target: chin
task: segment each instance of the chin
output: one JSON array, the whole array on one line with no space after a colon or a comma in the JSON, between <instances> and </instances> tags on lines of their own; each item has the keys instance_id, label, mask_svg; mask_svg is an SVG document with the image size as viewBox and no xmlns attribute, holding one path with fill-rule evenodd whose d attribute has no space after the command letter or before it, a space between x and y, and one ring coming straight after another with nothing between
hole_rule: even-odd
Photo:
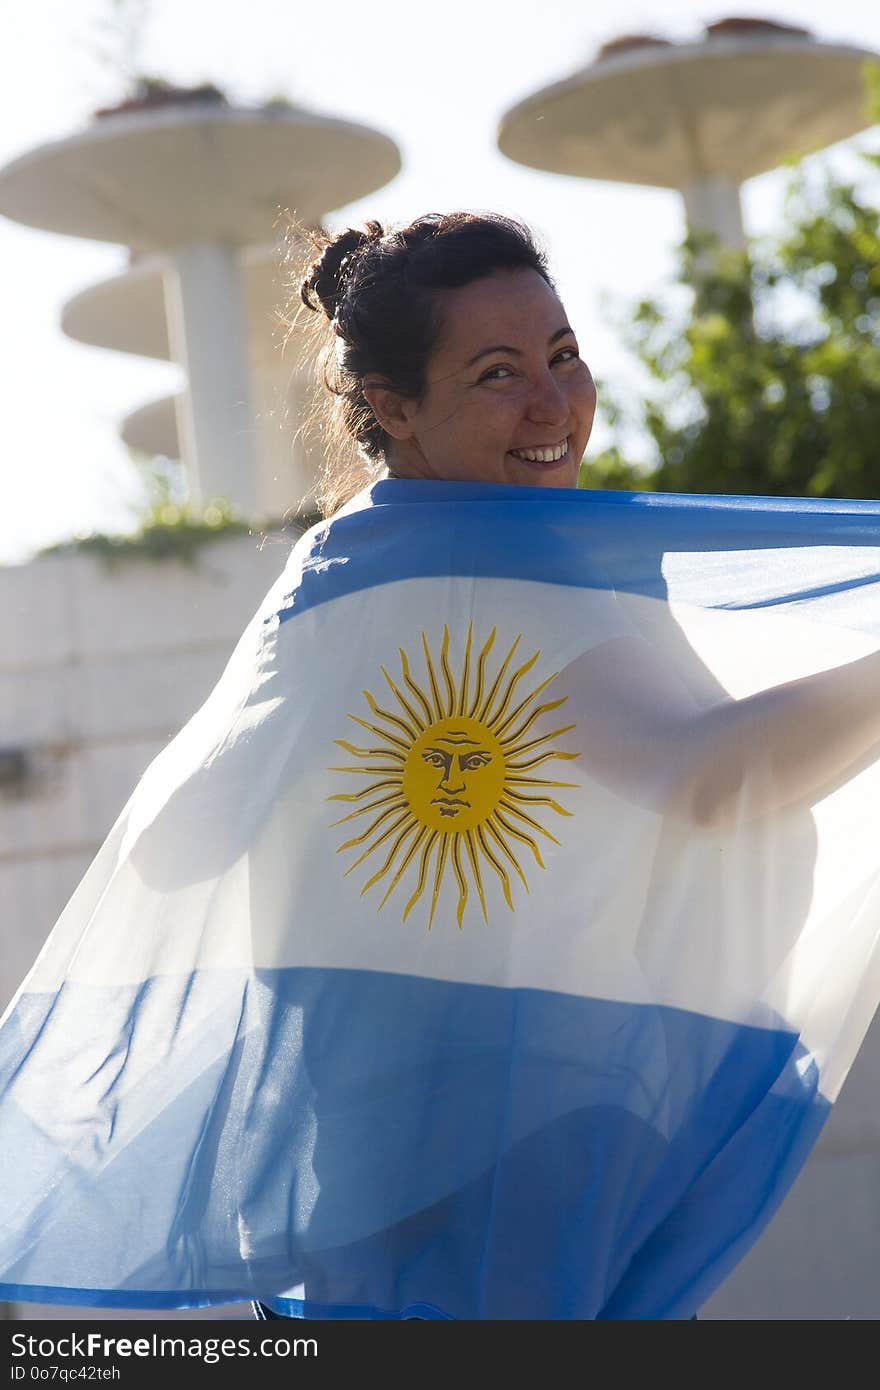
<instances>
[{"instance_id":1,"label":"chin","mask_svg":"<svg viewBox=\"0 0 880 1390\"><path fill-rule=\"evenodd\" d=\"M525 472L518 470L511 471L501 480L512 484L549 488L562 488L571 489L577 486L577 469L573 470L569 464L563 468L539 470L530 469Z\"/></svg>"},{"instance_id":2,"label":"chin","mask_svg":"<svg viewBox=\"0 0 880 1390\"><path fill-rule=\"evenodd\" d=\"M536 485L550 487L572 489L577 487L577 473L572 474L570 470L560 474L555 474L543 479L538 479Z\"/></svg>"},{"instance_id":3,"label":"chin","mask_svg":"<svg viewBox=\"0 0 880 1390\"><path fill-rule=\"evenodd\" d=\"M579 465L573 463L571 457L566 457L555 466L549 465L539 466L506 454L501 476L498 480L509 484L547 488L558 488L573 489L577 487Z\"/></svg>"}]
</instances>

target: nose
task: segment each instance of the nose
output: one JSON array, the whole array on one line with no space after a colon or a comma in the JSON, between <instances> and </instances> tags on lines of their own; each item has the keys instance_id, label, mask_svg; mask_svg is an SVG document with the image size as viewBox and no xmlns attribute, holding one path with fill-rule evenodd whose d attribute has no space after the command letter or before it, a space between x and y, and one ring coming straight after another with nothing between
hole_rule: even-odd
<instances>
[{"instance_id":1,"label":"nose","mask_svg":"<svg viewBox=\"0 0 880 1390\"><path fill-rule=\"evenodd\" d=\"M556 375L549 369L540 374L534 384L528 407L528 416L536 422L547 425L564 425L570 418L570 407L568 398Z\"/></svg>"},{"instance_id":2,"label":"nose","mask_svg":"<svg viewBox=\"0 0 880 1390\"><path fill-rule=\"evenodd\" d=\"M462 793L465 789L465 785L463 780L459 774L458 784L454 784L453 779L454 769L451 768L446 770L439 784L439 789L447 793L451 794Z\"/></svg>"}]
</instances>

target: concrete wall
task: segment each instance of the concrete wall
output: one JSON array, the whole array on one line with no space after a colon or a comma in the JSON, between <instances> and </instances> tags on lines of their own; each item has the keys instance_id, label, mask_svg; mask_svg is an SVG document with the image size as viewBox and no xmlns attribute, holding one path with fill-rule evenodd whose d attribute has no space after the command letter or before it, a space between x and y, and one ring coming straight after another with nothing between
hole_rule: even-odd
<instances>
[{"instance_id":1,"label":"concrete wall","mask_svg":"<svg viewBox=\"0 0 880 1390\"><path fill-rule=\"evenodd\" d=\"M4 1007L148 763L209 695L242 630L285 565L290 546L270 544L260 552L256 538L230 537L204 547L194 572L178 562L129 562L110 572L86 554L48 557L25 566L0 568L0 750L21 749L31 770L21 794L0 789L0 1008ZM880 1025L876 1020L817 1148L767 1232L700 1314L712 1319L874 1319L880 1315ZM13 1310L18 1317L92 1317L95 1311L25 1306ZM247 1316L246 1304L218 1310L214 1316Z\"/></svg>"},{"instance_id":2,"label":"concrete wall","mask_svg":"<svg viewBox=\"0 0 880 1390\"><path fill-rule=\"evenodd\" d=\"M21 750L28 761L28 779L20 789L0 786L0 891L5 906L0 963L0 1008L5 1005L147 765L203 702L221 673L244 626L284 566L291 545L269 544L260 552L258 538L235 536L210 542L201 549L195 571L176 561L127 561L108 572L95 557L84 554L46 557L27 565L0 568L0 750Z\"/></svg>"}]
</instances>

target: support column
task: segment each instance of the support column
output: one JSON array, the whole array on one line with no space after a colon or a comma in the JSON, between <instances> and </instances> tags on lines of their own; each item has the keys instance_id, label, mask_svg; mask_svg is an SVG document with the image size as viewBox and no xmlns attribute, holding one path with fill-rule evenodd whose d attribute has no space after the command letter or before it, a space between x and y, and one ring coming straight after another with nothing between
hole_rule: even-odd
<instances>
[{"instance_id":1,"label":"support column","mask_svg":"<svg viewBox=\"0 0 880 1390\"><path fill-rule=\"evenodd\" d=\"M718 237L722 245L743 251L746 246L738 182L724 176L706 176L695 180L681 188L690 230L712 232Z\"/></svg>"},{"instance_id":2,"label":"support column","mask_svg":"<svg viewBox=\"0 0 880 1390\"><path fill-rule=\"evenodd\" d=\"M188 388L178 399L178 430L182 457L190 482L190 499L197 506L222 496L248 516L257 514L254 428L248 390L247 331L238 257L234 247L217 243L200 243L176 249L164 278L166 311L171 355L187 372Z\"/></svg>"}]
</instances>

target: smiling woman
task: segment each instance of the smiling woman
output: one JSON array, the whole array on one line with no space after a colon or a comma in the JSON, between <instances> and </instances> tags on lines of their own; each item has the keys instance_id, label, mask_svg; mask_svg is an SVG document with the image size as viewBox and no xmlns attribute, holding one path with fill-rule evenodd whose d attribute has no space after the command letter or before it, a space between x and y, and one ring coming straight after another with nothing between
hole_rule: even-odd
<instances>
[{"instance_id":1,"label":"smiling woman","mask_svg":"<svg viewBox=\"0 0 880 1390\"><path fill-rule=\"evenodd\" d=\"M494 272L477 282L448 292L442 332L430 361L424 398L413 402L371 376L365 394L390 440L386 458L390 476L575 487L579 463L589 438L596 405L595 386L555 292L536 271L525 269Z\"/></svg>"},{"instance_id":2,"label":"smiling woman","mask_svg":"<svg viewBox=\"0 0 880 1390\"><path fill-rule=\"evenodd\" d=\"M375 221L331 240L300 231L321 254L300 285L302 303L317 312L316 337L323 352L323 382L328 389L315 418L327 448L321 502L327 516L368 481L381 477L575 487L580 462L590 436L596 405L595 385L547 269L546 259L527 227L501 215L461 213L425 215L404 228L385 230ZM339 466L354 440L360 464Z\"/></svg>"},{"instance_id":3,"label":"smiling woman","mask_svg":"<svg viewBox=\"0 0 880 1390\"><path fill-rule=\"evenodd\" d=\"M880 854L880 504L603 493L574 486L596 405L593 383L542 257L527 230L505 218L459 213L320 239L297 287L325 341L325 384L353 470L327 469L322 520L299 540L204 704L146 770L0 1024L0 1297L151 1309L256 1300L260 1315L324 1319L690 1319L765 1228L815 1143L880 998Z\"/></svg>"}]
</instances>

